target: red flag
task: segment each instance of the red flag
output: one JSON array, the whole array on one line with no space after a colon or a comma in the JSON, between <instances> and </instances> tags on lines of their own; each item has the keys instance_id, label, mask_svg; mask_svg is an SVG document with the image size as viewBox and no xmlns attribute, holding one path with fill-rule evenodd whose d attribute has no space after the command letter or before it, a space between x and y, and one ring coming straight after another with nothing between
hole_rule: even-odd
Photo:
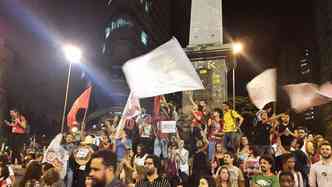
<instances>
[{"instance_id":1,"label":"red flag","mask_svg":"<svg viewBox=\"0 0 332 187\"><path fill-rule=\"evenodd\" d=\"M76 125L74 124L77 123L76 119L76 115L79 110L81 109L85 109L87 110L89 103L91 92L92 87L88 87L76 100L72 106L72 107L69 112L67 116L67 124L70 128Z\"/></svg>"}]
</instances>

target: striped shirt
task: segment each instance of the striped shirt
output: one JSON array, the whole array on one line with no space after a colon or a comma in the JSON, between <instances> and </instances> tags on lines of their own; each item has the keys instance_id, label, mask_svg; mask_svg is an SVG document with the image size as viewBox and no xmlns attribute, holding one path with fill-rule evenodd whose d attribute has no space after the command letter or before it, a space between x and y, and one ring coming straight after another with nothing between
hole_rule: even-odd
<instances>
[{"instance_id":1,"label":"striped shirt","mask_svg":"<svg viewBox=\"0 0 332 187\"><path fill-rule=\"evenodd\" d=\"M170 183L169 182L165 177L160 177L159 175L159 177L152 182L152 183L148 181L148 179L146 178L142 180L137 183L136 183L135 187L171 187Z\"/></svg>"}]
</instances>

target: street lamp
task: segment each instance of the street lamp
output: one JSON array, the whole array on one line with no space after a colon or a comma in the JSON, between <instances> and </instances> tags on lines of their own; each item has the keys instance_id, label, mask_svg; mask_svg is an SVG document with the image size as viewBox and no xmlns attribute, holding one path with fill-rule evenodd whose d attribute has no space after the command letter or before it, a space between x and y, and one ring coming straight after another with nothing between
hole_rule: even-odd
<instances>
[{"instance_id":1,"label":"street lamp","mask_svg":"<svg viewBox=\"0 0 332 187\"><path fill-rule=\"evenodd\" d=\"M232 44L233 60L232 78L233 88L233 110L235 110L235 95L236 97L235 88L236 90L235 81L236 81L235 78L235 70L237 66L237 62L236 59L237 55L238 55L242 52L243 48L243 47L242 43L239 43L237 42Z\"/></svg>"},{"instance_id":2,"label":"street lamp","mask_svg":"<svg viewBox=\"0 0 332 187\"><path fill-rule=\"evenodd\" d=\"M70 79L72 64L75 63L80 63L81 61L82 55L82 51L78 47L71 45L67 45L63 47L62 50L65 56L69 63L69 66L67 80L65 96L64 106L62 118L61 125L61 134L64 130L65 118L66 112L68 95Z\"/></svg>"}]
</instances>

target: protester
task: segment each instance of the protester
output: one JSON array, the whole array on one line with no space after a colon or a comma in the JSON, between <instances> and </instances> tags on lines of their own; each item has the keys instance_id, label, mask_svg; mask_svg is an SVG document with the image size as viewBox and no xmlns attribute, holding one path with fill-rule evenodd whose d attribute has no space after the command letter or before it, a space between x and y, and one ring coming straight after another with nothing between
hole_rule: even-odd
<instances>
[{"instance_id":1,"label":"protester","mask_svg":"<svg viewBox=\"0 0 332 187\"><path fill-rule=\"evenodd\" d=\"M236 158L234 154L230 152L226 152L224 155L224 166L229 170L230 174L230 181L232 185L232 187L244 187L245 185L245 181L244 176L242 172L238 167L234 166L234 161L236 161Z\"/></svg>"},{"instance_id":2,"label":"protester","mask_svg":"<svg viewBox=\"0 0 332 187\"><path fill-rule=\"evenodd\" d=\"M10 173L8 167L5 165L0 165L0 187L9 187L13 185L11 184L10 184L7 182L9 178L10 183L11 182L9 177L10 175Z\"/></svg>"},{"instance_id":3,"label":"protester","mask_svg":"<svg viewBox=\"0 0 332 187\"><path fill-rule=\"evenodd\" d=\"M231 174L227 167L225 166L223 166L219 168L216 175L216 186L219 187L231 187L232 185L230 178Z\"/></svg>"},{"instance_id":4,"label":"protester","mask_svg":"<svg viewBox=\"0 0 332 187\"><path fill-rule=\"evenodd\" d=\"M279 179L280 187L296 187L295 183L294 176L292 173L288 172L281 172L279 175Z\"/></svg>"},{"instance_id":5,"label":"protester","mask_svg":"<svg viewBox=\"0 0 332 187\"><path fill-rule=\"evenodd\" d=\"M296 161L294 155L289 153L290 154L285 154L282 159L282 172L288 172L292 173L294 179L295 185L295 186L300 187L304 187L304 184L302 176L300 172L296 171L295 167Z\"/></svg>"},{"instance_id":6,"label":"protester","mask_svg":"<svg viewBox=\"0 0 332 187\"><path fill-rule=\"evenodd\" d=\"M231 108L231 104L228 102L224 102L223 105L223 111L224 115L223 119L224 123L224 128L223 132L225 133L224 136L224 146L228 151L232 151L234 152L236 151L238 146L237 139L238 139L240 135L239 133L239 129L242 124L244 120L244 118L237 112L232 109Z\"/></svg>"},{"instance_id":7,"label":"protester","mask_svg":"<svg viewBox=\"0 0 332 187\"><path fill-rule=\"evenodd\" d=\"M37 161L31 161L27 166L27 168L25 174L20 182L19 186L22 187L38 187L41 185L42 169L42 165Z\"/></svg>"},{"instance_id":8,"label":"protester","mask_svg":"<svg viewBox=\"0 0 332 187\"><path fill-rule=\"evenodd\" d=\"M259 161L261 172L261 174L257 175L252 177L252 181L251 184L253 187L268 186L275 187L279 187L279 182L278 178L274 173L273 171L274 161L272 157L267 155L263 155L260 159Z\"/></svg>"},{"instance_id":9,"label":"protester","mask_svg":"<svg viewBox=\"0 0 332 187\"><path fill-rule=\"evenodd\" d=\"M321 161L317 162L318 163L313 164L310 170L309 181L310 187L328 187L332 186L332 179L331 181L332 175L332 149L331 144L327 142L323 142L322 144L321 142L319 149L321 157Z\"/></svg>"},{"instance_id":10,"label":"protester","mask_svg":"<svg viewBox=\"0 0 332 187\"><path fill-rule=\"evenodd\" d=\"M115 175L117 165L117 161L116 154L109 150L102 150L93 154L92 159L90 165L90 171L89 176L86 182L86 186L87 186L91 185L90 181L92 178L92 187L96 186L96 187L100 186L113 187L123 187L127 186L127 185L123 183L118 179L116 177L116 173Z\"/></svg>"},{"instance_id":11,"label":"protester","mask_svg":"<svg viewBox=\"0 0 332 187\"><path fill-rule=\"evenodd\" d=\"M171 187L171 185L168 180L164 177L160 176L159 173L161 168L160 161L157 157L153 155L148 155L150 156L147 156L144 162L144 166L146 174L146 177L142 180L137 182L135 186L136 187Z\"/></svg>"}]
</instances>

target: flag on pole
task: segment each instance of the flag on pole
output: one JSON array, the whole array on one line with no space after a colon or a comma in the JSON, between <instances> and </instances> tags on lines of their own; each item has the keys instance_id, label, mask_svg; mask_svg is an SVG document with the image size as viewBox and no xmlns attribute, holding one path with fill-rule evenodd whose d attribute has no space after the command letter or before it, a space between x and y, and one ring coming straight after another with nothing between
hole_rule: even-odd
<instances>
[{"instance_id":1,"label":"flag on pole","mask_svg":"<svg viewBox=\"0 0 332 187\"><path fill-rule=\"evenodd\" d=\"M290 84L283 87L286 92L290 98L290 103L292 108L297 112L302 112L308 110L309 108L321 105L328 103L332 101L332 86L329 82L325 84L320 87L318 85L311 83L302 83L298 84Z\"/></svg>"},{"instance_id":2,"label":"flag on pole","mask_svg":"<svg viewBox=\"0 0 332 187\"><path fill-rule=\"evenodd\" d=\"M171 40L145 55L129 60L124 64L123 69L126 79L130 88L138 98L144 98L182 91L204 89L201 81L191 62L178 42L176 38L172 38Z\"/></svg>"},{"instance_id":3,"label":"flag on pole","mask_svg":"<svg viewBox=\"0 0 332 187\"><path fill-rule=\"evenodd\" d=\"M123 111L122 116L117 127L116 132L116 137L120 136L119 135L120 130L121 130L124 128L126 120L130 119L135 117L141 113L141 109L139 99L132 91L129 95L127 102Z\"/></svg>"},{"instance_id":4,"label":"flag on pole","mask_svg":"<svg viewBox=\"0 0 332 187\"><path fill-rule=\"evenodd\" d=\"M53 139L44 153L42 163L48 163L53 165L60 173L61 180L62 179L64 179L66 175L67 169L67 163L69 159L69 155L68 151L61 146L63 135L60 133Z\"/></svg>"},{"instance_id":5,"label":"flag on pole","mask_svg":"<svg viewBox=\"0 0 332 187\"><path fill-rule=\"evenodd\" d=\"M91 86L87 88L75 101L67 116L67 124L70 128L76 125L74 124L77 123L76 116L77 112L81 109L83 109L87 110L87 109L89 105L90 97L92 88Z\"/></svg>"},{"instance_id":6,"label":"flag on pole","mask_svg":"<svg viewBox=\"0 0 332 187\"><path fill-rule=\"evenodd\" d=\"M250 98L253 104L259 109L263 109L263 107L267 104L271 102L275 102L276 100L276 86L277 78L276 69L268 69L251 80L247 85L247 90Z\"/></svg>"}]
</instances>

